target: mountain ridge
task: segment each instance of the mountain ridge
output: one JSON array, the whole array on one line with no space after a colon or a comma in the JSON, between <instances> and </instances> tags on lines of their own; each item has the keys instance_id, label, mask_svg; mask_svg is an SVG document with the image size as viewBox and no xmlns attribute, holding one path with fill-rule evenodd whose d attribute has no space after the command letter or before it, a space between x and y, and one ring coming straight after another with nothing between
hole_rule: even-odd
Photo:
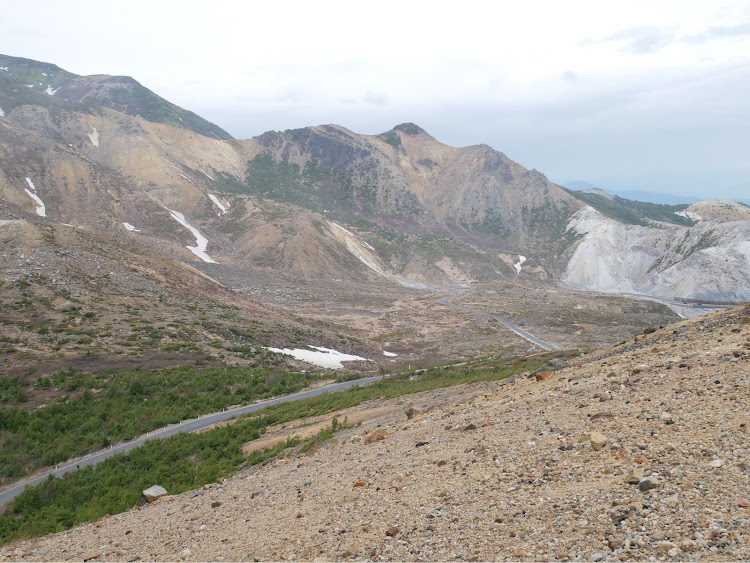
<instances>
[{"instance_id":1,"label":"mountain ridge","mask_svg":"<svg viewBox=\"0 0 750 563\"><path fill-rule=\"evenodd\" d=\"M188 129L203 135L221 139L232 139L231 135L216 125L211 123L194 113L174 105L143 86L133 78L125 76L96 75L80 76L65 70L53 64L0 54L0 90L3 112L9 115L18 106L31 101L44 106L70 110L89 111L96 106L109 107L133 116L140 115L146 120ZM20 90L12 84L26 87L29 91Z\"/></svg>"}]
</instances>

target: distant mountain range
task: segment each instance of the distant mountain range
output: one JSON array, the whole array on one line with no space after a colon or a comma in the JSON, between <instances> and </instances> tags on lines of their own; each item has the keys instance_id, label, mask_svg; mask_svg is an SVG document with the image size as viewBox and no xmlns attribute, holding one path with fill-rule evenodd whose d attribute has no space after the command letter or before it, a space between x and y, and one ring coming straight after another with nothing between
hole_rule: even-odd
<instances>
[{"instance_id":1,"label":"distant mountain range","mask_svg":"<svg viewBox=\"0 0 750 563\"><path fill-rule=\"evenodd\" d=\"M601 187L585 181L578 180L562 182L560 185L568 189L576 191L584 191L594 189L599 189L608 193L632 200L637 201L671 205L680 204L690 204L705 200L706 198L689 197L663 192L655 192L640 190L619 190ZM728 198L734 201L750 204L750 199L732 198Z\"/></svg>"},{"instance_id":2,"label":"distant mountain range","mask_svg":"<svg viewBox=\"0 0 750 563\"><path fill-rule=\"evenodd\" d=\"M130 77L77 76L54 65L0 55L0 197L4 201L1 219L72 225L116 240L127 236L165 256L205 268L220 280L229 273L243 279L256 267L313 279L379 280L417 287L450 287L503 280L515 284L521 275L551 287L560 283L602 291L717 300L750 299L750 254L734 243L749 240L750 222L725 219L742 217L742 210L702 213L688 211L689 197L677 205L660 205L592 192L590 183L569 183L566 190L549 181L541 172L526 169L487 145L457 148L444 145L414 123L404 123L378 135L362 135L333 124L263 134L249 140L234 140L219 127L159 97ZM614 231L631 238L610 240Z\"/></svg>"}]
</instances>

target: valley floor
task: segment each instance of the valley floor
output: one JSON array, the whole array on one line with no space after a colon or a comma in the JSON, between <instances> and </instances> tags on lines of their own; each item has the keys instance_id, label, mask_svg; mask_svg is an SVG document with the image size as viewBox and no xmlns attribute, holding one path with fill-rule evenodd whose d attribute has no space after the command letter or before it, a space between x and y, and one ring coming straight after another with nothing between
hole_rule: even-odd
<instances>
[{"instance_id":1,"label":"valley floor","mask_svg":"<svg viewBox=\"0 0 750 563\"><path fill-rule=\"evenodd\" d=\"M542 382L530 376L462 390L468 397L458 403L445 400L446 390L391 402L393 415L339 433L336 439L304 455L280 460L194 492L164 498L153 504L48 537L8 545L0 551L0 560L348 560L645 560L651 558L683 560L741 560L750 558L750 309L744 307L673 325L607 350L583 356ZM404 409L412 403L422 412L408 419Z\"/></svg>"}]
</instances>

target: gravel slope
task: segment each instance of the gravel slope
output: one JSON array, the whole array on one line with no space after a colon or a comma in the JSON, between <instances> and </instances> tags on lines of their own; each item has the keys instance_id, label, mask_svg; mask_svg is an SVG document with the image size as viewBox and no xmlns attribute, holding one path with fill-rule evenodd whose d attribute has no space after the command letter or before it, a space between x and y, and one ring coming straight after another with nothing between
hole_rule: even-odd
<instances>
[{"instance_id":1,"label":"gravel slope","mask_svg":"<svg viewBox=\"0 0 750 563\"><path fill-rule=\"evenodd\" d=\"M457 404L421 397L423 412L407 420L404 402L393 404L398 417L343 432L334 441L306 455L278 461L197 491L172 497L53 536L6 546L0 552L0 560L345 560L646 560L652 557L680 560L750 560L750 379L750 306L683 322L577 360L544 381L522 376L512 383L478 386L475 396ZM642 471L644 479L633 478L632 472Z\"/></svg>"}]
</instances>

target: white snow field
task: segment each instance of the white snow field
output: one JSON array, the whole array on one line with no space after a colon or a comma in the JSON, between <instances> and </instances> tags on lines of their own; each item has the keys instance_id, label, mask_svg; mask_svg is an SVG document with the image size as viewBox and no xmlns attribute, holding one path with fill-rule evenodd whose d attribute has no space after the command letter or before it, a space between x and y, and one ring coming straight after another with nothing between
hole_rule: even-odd
<instances>
[{"instance_id":1,"label":"white snow field","mask_svg":"<svg viewBox=\"0 0 750 563\"><path fill-rule=\"evenodd\" d=\"M41 199L36 193L36 189L34 184L32 180L27 176L25 179L28 185L34 191L30 191L27 187L24 191L37 203L36 212L40 217L46 217L46 209L45 205Z\"/></svg>"},{"instance_id":2,"label":"white snow field","mask_svg":"<svg viewBox=\"0 0 750 563\"><path fill-rule=\"evenodd\" d=\"M99 135L97 131L97 129L90 125L91 126L93 131L91 133L87 133L93 145L98 148L99 146Z\"/></svg>"},{"instance_id":3,"label":"white snow field","mask_svg":"<svg viewBox=\"0 0 750 563\"><path fill-rule=\"evenodd\" d=\"M227 207L224 206L218 199L215 195L211 194L207 195L215 205L222 211L221 215L226 214L227 212Z\"/></svg>"},{"instance_id":4,"label":"white snow field","mask_svg":"<svg viewBox=\"0 0 750 563\"><path fill-rule=\"evenodd\" d=\"M522 255L518 255L519 261L513 265L517 272L517 274L521 274L521 268L522 264L528 259L526 257Z\"/></svg>"},{"instance_id":5,"label":"white snow field","mask_svg":"<svg viewBox=\"0 0 750 563\"><path fill-rule=\"evenodd\" d=\"M169 210L171 216L182 225L189 230L196 237L196 246L186 246L188 249L205 262L210 263L216 263L206 252L208 243L208 239L202 236L200 232L189 224L182 213L173 210Z\"/></svg>"},{"instance_id":6,"label":"white snow field","mask_svg":"<svg viewBox=\"0 0 750 563\"><path fill-rule=\"evenodd\" d=\"M321 347L311 346L315 350L301 349L289 349L267 348L269 351L293 356L296 359L304 361L321 367L333 369L343 369L343 362L360 360L371 361L361 357L342 353L335 350Z\"/></svg>"}]
</instances>

